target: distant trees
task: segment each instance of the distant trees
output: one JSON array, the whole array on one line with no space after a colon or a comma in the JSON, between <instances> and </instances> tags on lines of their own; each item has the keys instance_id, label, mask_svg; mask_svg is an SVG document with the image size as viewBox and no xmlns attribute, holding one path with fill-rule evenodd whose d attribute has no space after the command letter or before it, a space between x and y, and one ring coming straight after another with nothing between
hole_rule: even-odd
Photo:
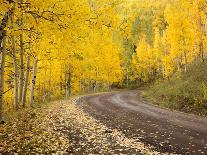
<instances>
[{"instance_id":1,"label":"distant trees","mask_svg":"<svg viewBox=\"0 0 207 155\"><path fill-rule=\"evenodd\" d=\"M206 41L207 25L206 18L207 20L206 10L207 2L203 0L197 0L189 1L191 0L173 1L163 1L156 4L156 5L149 0L144 3L146 7L140 8L138 7L143 5L137 5L139 10L145 10L141 12L138 11L137 15L140 20L134 28L137 31L132 31L139 35L135 43L137 47L136 49L136 53L133 54L132 61L132 67L133 73L131 77L140 79L144 81L151 81L154 79L162 77L163 78L168 78L173 72L182 69L186 72L188 71L188 64L197 59L202 59L200 60L205 61L206 53ZM152 30L149 34L145 29L141 29L142 25L151 25ZM146 14L143 12L152 12ZM152 42L149 38L153 38ZM152 20L145 20L150 19Z\"/></svg>"}]
</instances>

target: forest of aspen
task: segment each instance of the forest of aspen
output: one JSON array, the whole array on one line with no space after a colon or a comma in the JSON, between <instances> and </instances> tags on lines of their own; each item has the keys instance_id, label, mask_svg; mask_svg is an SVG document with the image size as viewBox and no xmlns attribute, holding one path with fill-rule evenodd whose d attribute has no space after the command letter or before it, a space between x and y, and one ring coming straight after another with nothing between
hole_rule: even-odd
<instances>
[{"instance_id":1,"label":"forest of aspen","mask_svg":"<svg viewBox=\"0 0 207 155\"><path fill-rule=\"evenodd\" d=\"M92 124L96 123L76 107L76 98L82 96L123 90L141 90L145 99L158 106L203 116L207 116L207 0L201 0L0 0L0 140L0 154L63 154L70 149L70 137L63 136L65 133L71 131L68 135L73 135L72 127L64 128L57 124L68 122L67 126L78 126L76 121L81 122L80 131L84 123ZM89 129L94 134L96 130ZM97 134L100 129L97 127Z\"/></svg>"}]
</instances>

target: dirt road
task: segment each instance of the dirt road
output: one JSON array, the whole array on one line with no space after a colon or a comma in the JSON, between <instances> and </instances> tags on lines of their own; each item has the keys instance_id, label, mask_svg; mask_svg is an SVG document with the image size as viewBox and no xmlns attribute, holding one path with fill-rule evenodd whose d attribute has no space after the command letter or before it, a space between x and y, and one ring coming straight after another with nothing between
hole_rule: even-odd
<instances>
[{"instance_id":1,"label":"dirt road","mask_svg":"<svg viewBox=\"0 0 207 155\"><path fill-rule=\"evenodd\" d=\"M147 145L151 145L155 147L157 151L164 152L174 153L179 154L193 154L197 155L202 154L207 154L207 118L187 114L162 108L149 104L145 101L143 99L139 91L122 91L108 94L104 94L92 96L85 97L80 100L80 106L90 115L104 124L108 127L112 129L117 129L125 134L127 137L132 138L145 143Z\"/></svg>"}]
</instances>

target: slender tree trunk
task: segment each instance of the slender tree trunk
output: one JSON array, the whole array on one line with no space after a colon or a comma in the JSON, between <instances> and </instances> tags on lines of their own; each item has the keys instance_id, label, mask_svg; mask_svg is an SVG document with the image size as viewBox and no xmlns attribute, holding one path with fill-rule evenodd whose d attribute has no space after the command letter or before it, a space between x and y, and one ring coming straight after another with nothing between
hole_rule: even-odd
<instances>
[{"instance_id":1,"label":"slender tree trunk","mask_svg":"<svg viewBox=\"0 0 207 155\"><path fill-rule=\"evenodd\" d=\"M67 71L65 71L64 74L64 85L65 83L64 87L65 93L64 95L66 99L67 94L66 96L67 92ZM66 68L66 67L65 66L65 68Z\"/></svg>"},{"instance_id":2,"label":"slender tree trunk","mask_svg":"<svg viewBox=\"0 0 207 155\"><path fill-rule=\"evenodd\" d=\"M89 78L88 89L88 93L91 93L91 80Z\"/></svg>"},{"instance_id":3,"label":"slender tree trunk","mask_svg":"<svg viewBox=\"0 0 207 155\"><path fill-rule=\"evenodd\" d=\"M5 36L5 30L4 30L8 24L9 18L13 13L14 11L15 5L5 13L1 21L0 22L0 45L2 43Z\"/></svg>"},{"instance_id":4,"label":"slender tree trunk","mask_svg":"<svg viewBox=\"0 0 207 155\"><path fill-rule=\"evenodd\" d=\"M204 51L203 42L201 40L200 45L200 52L201 58L204 63L205 60L204 55Z\"/></svg>"},{"instance_id":5,"label":"slender tree trunk","mask_svg":"<svg viewBox=\"0 0 207 155\"><path fill-rule=\"evenodd\" d=\"M14 72L14 109L17 110L18 110L18 69L16 55L15 41L14 36L12 31L11 38L11 46L13 58ZM11 20L11 29L13 29L13 14L10 16Z\"/></svg>"},{"instance_id":6,"label":"slender tree trunk","mask_svg":"<svg viewBox=\"0 0 207 155\"><path fill-rule=\"evenodd\" d=\"M97 81L95 81L94 84L94 93L96 93L97 89Z\"/></svg>"},{"instance_id":7,"label":"slender tree trunk","mask_svg":"<svg viewBox=\"0 0 207 155\"><path fill-rule=\"evenodd\" d=\"M204 55L204 52L205 54L204 49L203 36L207 35L205 33L205 25L206 24L202 23L201 15L199 18L199 24L201 32L200 39L200 43L199 45L200 49L200 53L201 59L204 63L205 60Z\"/></svg>"},{"instance_id":8,"label":"slender tree trunk","mask_svg":"<svg viewBox=\"0 0 207 155\"><path fill-rule=\"evenodd\" d=\"M111 86L109 81L107 85L108 85L108 90L110 93L111 89Z\"/></svg>"},{"instance_id":9,"label":"slender tree trunk","mask_svg":"<svg viewBox=\"0 0 207 155\"><path fill-rule=\"evenodd\" d=\"M27 67L25 79L24 88L22 99L22 102L24 108L25 106L27 93L28 87L29 78L30 68L30 55L28 54L27 58L26 69Z\"/></svg>"},{"instance_id":10,"label":"slender tree trunk","mask_svg":"<svg viewBox=\"0 0 207 155\"><path fill-rule=\"evenodd\" d=\"M39 81L38 90L38 100L41 101L42 101L41 90L41 85Z\"/></svg>"},{"instance_id":11,"label":"slender tree trunk","mask_svg":"<svg viewBox=\"0 0 207 155\"><path fill-rule=\"evenodd\" d=\"M20 82L19 85L19 103L23 102L22 101L23 90L24 84L24 69L23 54L23 37L24 36L20 35L20 73L19 78Z\"/></svg>"},{"instance_id":12,"label":"slender tree trunk","mask_svg":"<svg viewBox=\"0 0 207 155\"><path fill-rule=\"evenodd\" d=\"M34 94L36 81L37 69L37 58L35 58L34 63L33 70L33 74L31 87L30 102L30 108L34 108Z\"/></svg>"},{"instance_id":13,"label":"slender tree trunk","mask_svg":"<svg viewBox=\"0 0 207 155\"><path fill-rule=\"evenodd\" d=\"M44 86L41 86L41 101L44 101Z\"/></svg>"},{"instance_id":14,"label":"slender tree trunk","mask_svg":"<svg viewBox=\"0 0 207 155\"><path fill-rule=\"evenodd\" d=\"M68 84L69 88L68 87L69 90L69 96L71 96L71 70L69 65L68 77L69 75L68 82L69 86Z\"/></svg>"},{"instance_id":15,"label":"slender tree trunk","mask_svg":"<svg viewBox=\"0 0 207 155\"><path fill-rule=\"evenodd\" d=\"M45 102L47 99L47 92L45 82L46 84L45 80L43 83L43 92L42 90L43 96L43 101ZM47 71L45 68L44 73L45 78L46 77Z\"/></svg>"},{"instance_id":16,"label":"slender tree trunk","mask_svg":"<svg viewBox=\"0 0 207 155\"><path fill-rule=\"evenodd\" d=\"M51 99L51 79L49 79L48 84L48 99L46 100L50 101Z\"/></svg>"},{"instance_id":17,"label":"slender tree trunk","mask_svg":"<svg viewBox=\"0 0 207 155\"><path fill-rule=\"evenodd\" d=\"M187 56L185 50L184 52L184 68L185 74L187 71Z\"/></svg>"},{"instance_id":18,"label":"slender tree trunk","mask_svg":"<svg viewBox=\"0 0 207 155\"><path fill-rule=\"evenodd\" d=\"M5 63L6 47L6 36L4 33L4 37L1 44L0 45L1 53L1 57L0 61L1 59L0 66L0 124L3 120L3 102L4 86L4 73Z\"/></svg>"},{"instance_id":19,"label":"slender tree trunk","mask_svg":"<svg viewBox=\"0 0 207 155\"><path fill-rule=\"evenodd\" d=\"M176 60L177 67L177 71L180 71L181 67L180 59L178 57Z\"/></svg>"},{"instance_id":20,"label":"slender tree trunk","mask_svg":"<svg viewBox=\"0 0 207 155\"><path fill-rule=\"evenodd\" d=\"M43 83L42 89L42 93L43 103L45 100L45 83Z\"/></svg>"},{"instance_id":21,"label":"slender tree trunk","mask_svg":"<svg viewBox=\"0 0 207 155\"><path fill-rule=\"evenodd\" d=\"M166 64L162 63L162 73L161 71L162 75L162 78L165 79L165 65Z\"/></svg>"},{"instance_id":22,"label":"slender tree trunk","mask_svg":"<svg viewBox=\"0 0 207 155\"><path fill-rule=\"evenodd\" d=\"M50 63L49 75L48 88L48 101L52 100L51 99L51 84L52 74L52 70L51 65L52 67L51 61Z\"/></svg>"},{"instance_id":23,"label":"slender tree trunk","mask_svg":"<svg viewBox=\"0 0 207 155\"><path fill-rule=\"evenodd\" d=\"M63 78L62 80L62 74L60 77L60 94L62 98L63 92L62 93L63 90L63 86L62 82Z\"/></svg>"},{"instance_id":24,"label":"slender tree trunk","mask_svg":"<svg viewBox=\"0 0 207 155\"><path fill-rule=\"evenodd\" d=\"M84 78L82 81L82 93L84 94L85 93L87 88L85 86L86 80Z\"/></svg>"},{"instance_id":25,"label":"slender tree trunk","mask_svg":"<svg viewBox=\"0 0 207 155\"><path fill-rule=\"evenodd\" d=\"M65 91L65 98L67 99L69 95L68 94L68 71L66 71L66 82L65 86L66 84Z\"/></svg>"},{"instance_id":26,"label":"slender tree trunk","mask_svg":"<svg viewBox=\"0 0 207 155\"><path fill-rule=\"evenodd\" d=\"M22 0L19 0L19 4L21 8L21 12L20 23L20 27L21 31L20 36L20 69L19 82L20 80L19 87L19 103L23 102L22 101L23 92L24 84L24 55L23 57L24 53L24 49L23 36L23 15L22 6L21 6L23 2Z\"/></svg>"},{"instance_id":27,"label":"slender tree trunk","mask_svg":"<svg viewBox=\"0 0 207 155\"><path fill-rule=\"evenodd\" d=\"M69 97L71 92L70 93L70 88L71 76L70 69L70 65L68 65L67 75L66 88L66 99Z\"/></svg>"},{"instance_id":28,"label":"slender tree trunk","mask_svg":"<svg viewBox=\"0 0 207 155\"><path fill-rule=\"evenodd\" d=\"M99 92L99 81L96 81L96 84L95 93Z\"/></svg>"},{"instance_id":29,"label":"slender tree trunk","mask_svg":"<svg viewBox=\"0 0 207 155\"><path fill-rule=\"evenodd\" d=\"M91 80L90 86L90 90L92 94L93 92L93 80Z\"/></svg>"},{"instance_id":30,"label":"slender tree trunk","mask_svg":"<svg viewBox=\"0 0 207 155\"><path fill-rule=\"evenodd\" d=\"M81 78L79 82L80 90L80 95L82 95L83 91L82 84L82 80Z\"/></svg>"},{"instance_id":31,"label":"slender tree trunk","mask_svg":"<svg viewBox=\"0 0 207 155\"><path fill-rule=\"evenodd\" d=\"M96 93L97 91L97 79L96 81L95 79L93 92ZM96 67L96 80L98 77L98 69Z\"/></svg>"},{"instance_id":32,"label":"slender tree trunk","mask_svg":"<svg viewBox=\"0 0 207 155\"><path fill-rule=\"evenodd\" d=\"M126 81L127 88L129 88L129 77L128 72L128 68L127 68Z\"/></svg>"}]
</instances>

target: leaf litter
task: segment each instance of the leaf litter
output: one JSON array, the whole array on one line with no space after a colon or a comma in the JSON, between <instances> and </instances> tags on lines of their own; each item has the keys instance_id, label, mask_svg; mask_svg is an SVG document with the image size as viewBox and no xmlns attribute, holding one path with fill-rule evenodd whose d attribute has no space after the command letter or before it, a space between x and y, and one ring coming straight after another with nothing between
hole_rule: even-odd
<instances>
[{"instance_id":1,"label":"leaf litter","mask_svg":"<svg viewBox=\"0 0 207 155\"><path fill-rule=\"evenodd\" d=\"M22 111L18 113L18 116L0 126L0 154L70 154L147 154L151 155L162 154L154 150L156 149L137 140L138 139L127 138L124 133L115 129L110 129L106 127L106 126L84 112L80 107L76 105L78 98L74 98L70 100L65 100L57 101L50 103L50 105L41 109L37 109L33 111Z\"/></svg>"}]
</instances>

